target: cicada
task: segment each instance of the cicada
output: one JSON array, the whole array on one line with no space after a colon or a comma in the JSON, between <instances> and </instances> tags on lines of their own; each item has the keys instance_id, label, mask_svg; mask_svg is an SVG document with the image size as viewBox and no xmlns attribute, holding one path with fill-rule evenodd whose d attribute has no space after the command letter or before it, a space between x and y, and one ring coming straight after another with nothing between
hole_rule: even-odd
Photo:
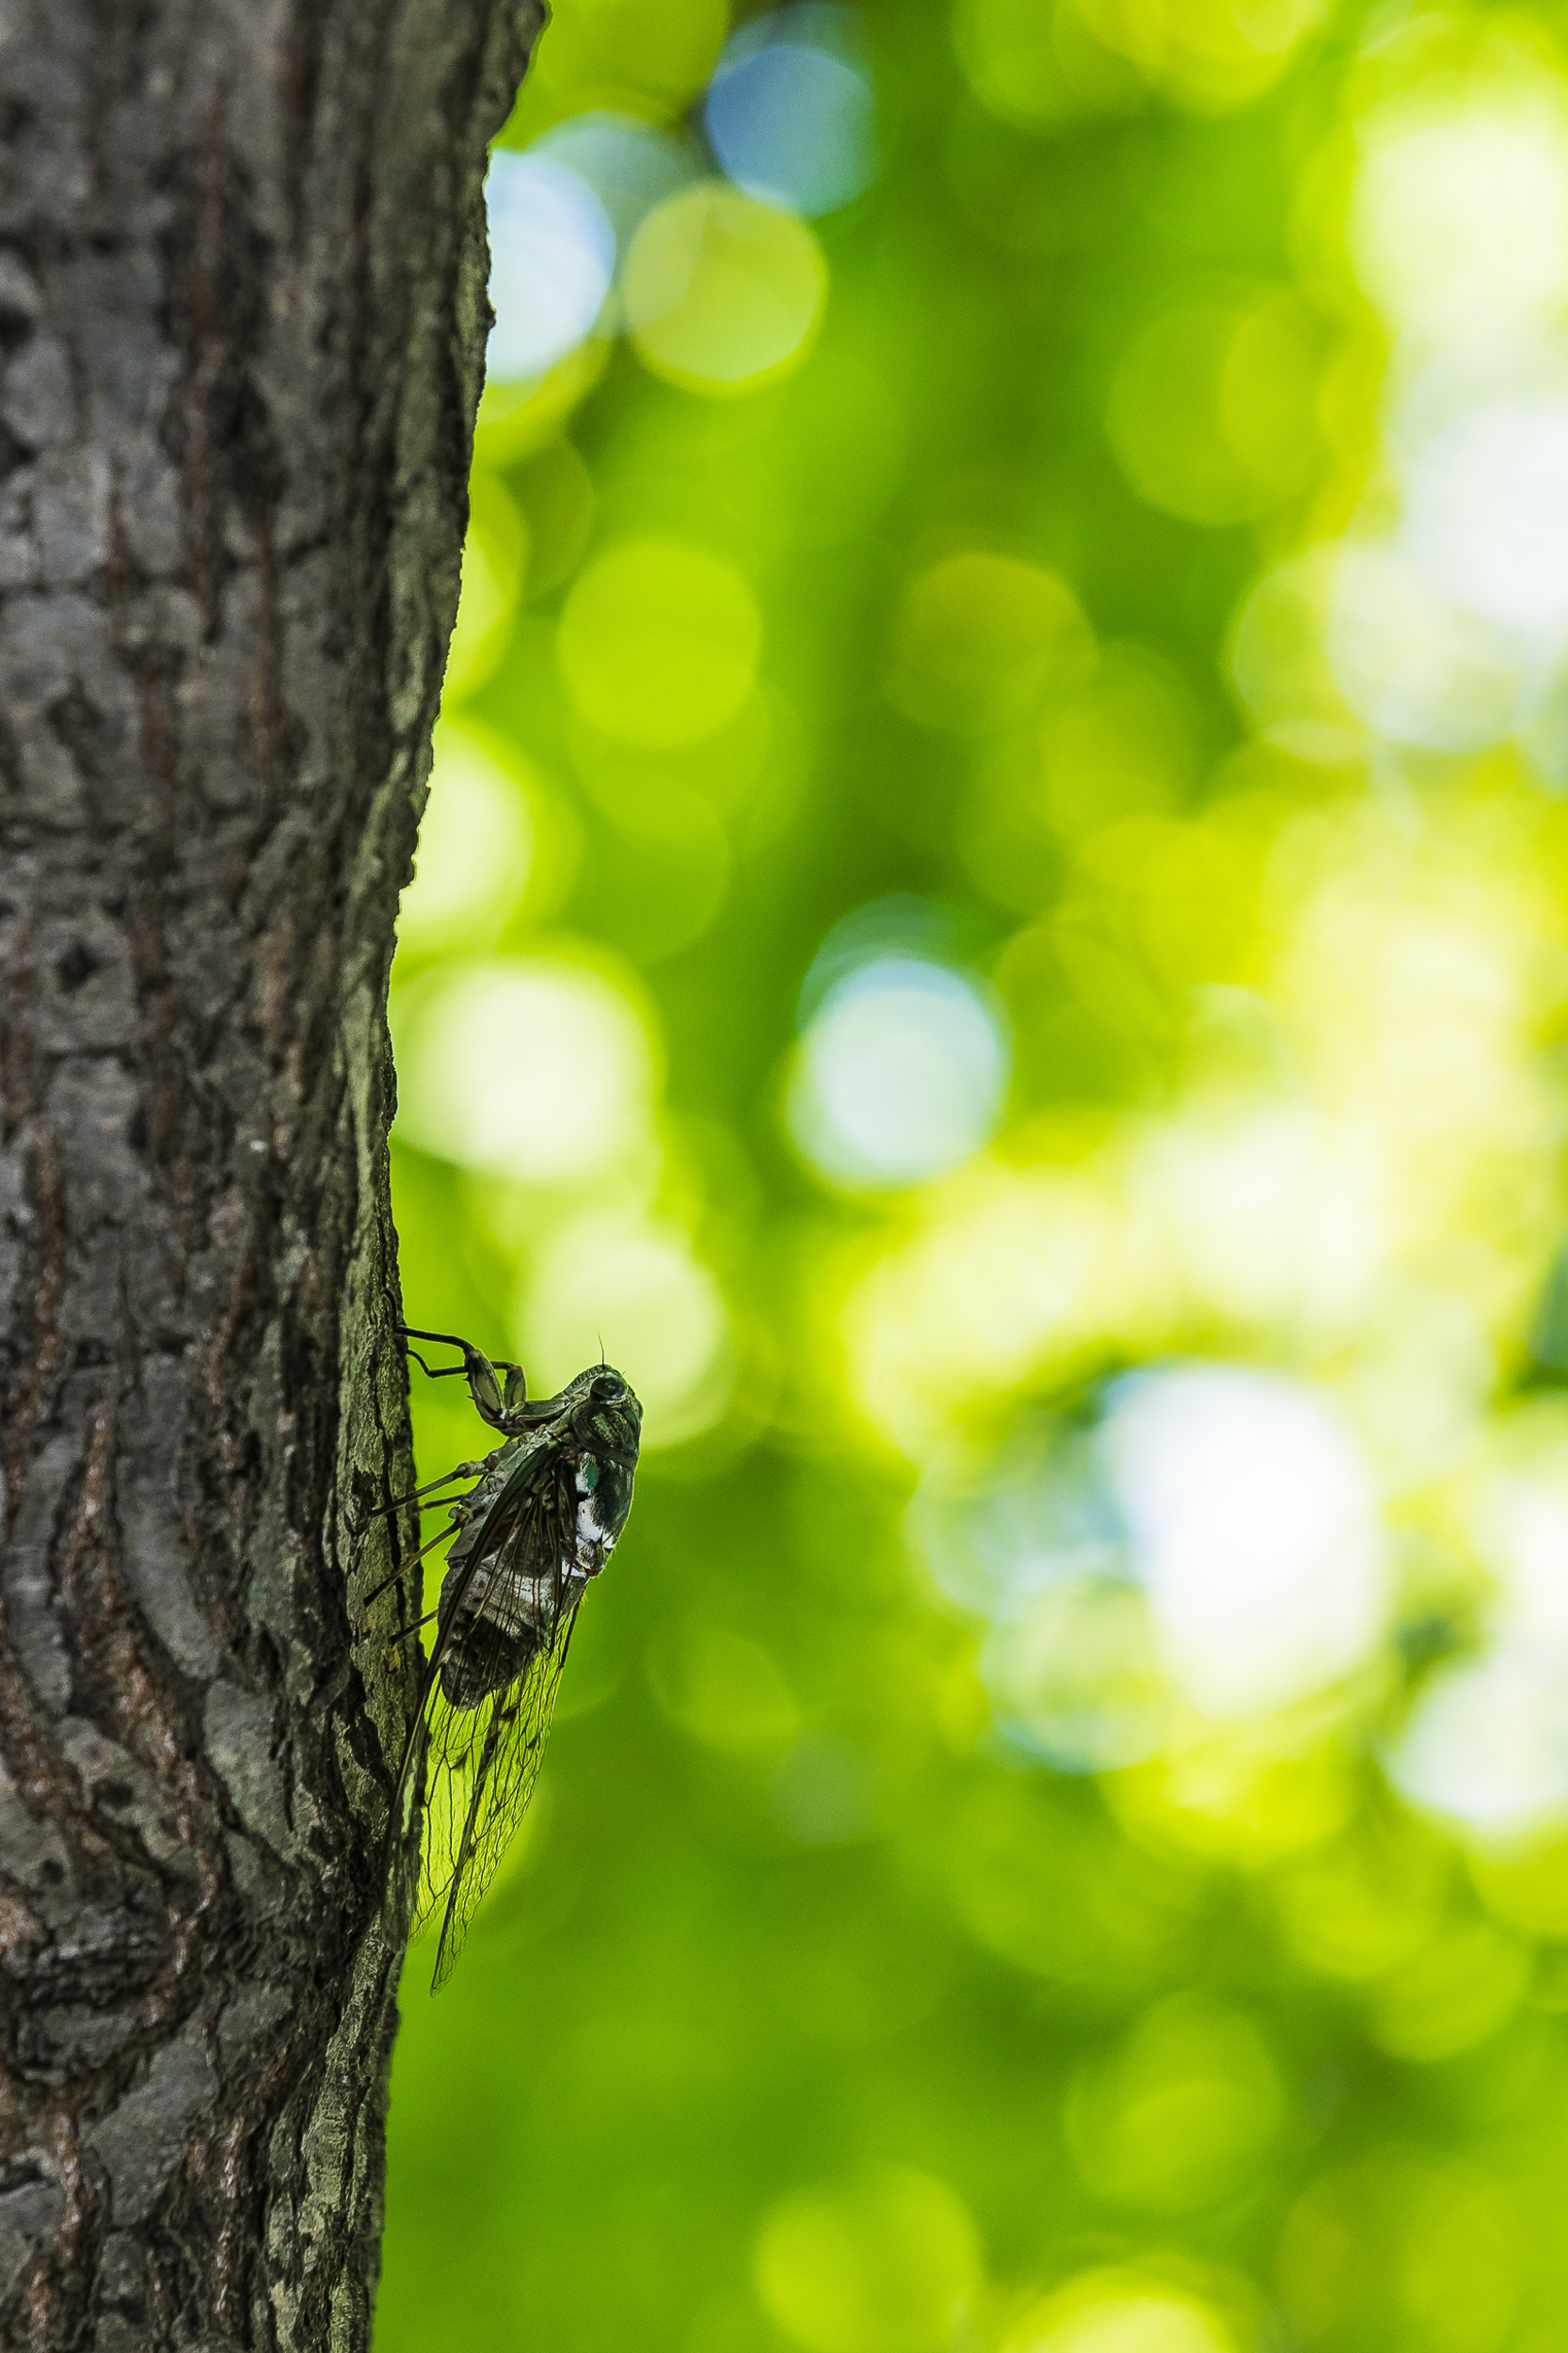
<instances>
[{"instance_id":1,"label":"cicada","mask_svg":"<svg viewBox=\"0 0 1568 2353\"><path fill-rule=\"evenodd\" d=\"M457 1337L400 1326L401 1337L461 1349L462 1365L432 1369L410 1344L409 1353L431 1378L466 1376L474 1406L506 1443L401 1499L430 1511L436 1491L470 1478L477 1482L447 1508L449 1524L402 1563L375 1592L384 1591L441 1544L451 1544L439 1603L419 1624L436 1623L419 1703L398 1771L388 1836L394 1836L424 1728L424 1818L413 1932L442 1914L431 1992L445 1983L470 1923L531 1800L579 1607L590 1581L602 1571L627 1524L639 1449L642 1406L623 1375L604 1363L585 1369L554 1397L531 1401L521 1367L490 1359Z\"/></svg>"}]
</instances>

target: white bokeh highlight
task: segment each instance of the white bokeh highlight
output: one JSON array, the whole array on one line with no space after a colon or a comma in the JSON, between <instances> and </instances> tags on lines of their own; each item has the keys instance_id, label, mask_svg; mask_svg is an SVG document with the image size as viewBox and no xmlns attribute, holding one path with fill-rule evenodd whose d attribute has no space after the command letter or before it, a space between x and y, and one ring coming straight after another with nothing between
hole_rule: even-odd
<instances>
[{"instance_id":1,"label":"white bokeh highlight","mask_svg":"<svg viewBox=\"0 0 1568 2353\"><path fill-rule=\"evenodd\" d=\"M398 921L399 947L420 954L441 953L460 944L489 946L523 899L533 864L534 828L528 795L521 779L502 765L484 743L446 721L438 727L429 794L421 822L413 880L401 896Z\"/></svg>"},{"instance_id":2,"label":"white bokeh highlight","mask_svg":"<svg viewBox=\"0 0 1568 2353\"><path fill-rule=\"evenodd\" d=\"M872 960L833 984L819 1006L801 1043L786 1105L789 1128L803 1157L825 1178L851 1189L896 1188L927 1180L970 1157L989 1139L1000 1117L1010 1075L1010 1051L1000 1015L978 982L939 963L893 953Z\"/></svg>"},{"instance_id":3,"label":"white bokeh highlight","mask_svg":"<svg viewBox=\"0 0 1568 2353\"><path fill-rule=\"evenodd\" d=\"M1386 1760L1390 1778L1407 1799L1481 1838L1507 1841L1541 1829L1568 1813L1568 1650L1540 1649L1515 1638L1471 1660L1440 1671L1427 1687Z\"/></svg>"},{"instance_id":4,"label":"white bokeh highlight","mask_svg":"<svg viewBox=\"0 0 1568 2353\"><path fill-rule=\"evenodd\" d=\"M1327 660L1345 704L1374 731L1399 744L1451 752L1477 751L1508 736L1519 706L1520 681L1515 649L1505 637L1463 613L1396 541L1348 544L1337 561L1325 631Z\"/></svg>"},{"instance_id":5,"label":"white bokeh highlight","mask_svg":"<svg viewBox=\"0 0 1568 2353\"><path fill-rule=\"evenodd\" d=\"M1556 81L1539 72L1477 93L1465 105L1411 97L1376 110L1361 127L1359 161L1349 222L1352 260L1366 291L1400 331L1421 340L1484 340L1552 320L1568 292L1568 112Z\"/></svg>"},{"instance_id":6,"label":"white bokeh highlight","mask_svg":"<svg viewBox=\"0 0 1568 2353\"><path fill-rule=\"evenodd\" d=\"M1548 789L1560 789L1565 776L1564 682L1568 673L1568 81L1503 36L1462 82L1441 71L1368 109L1358 124L1346 227L1349 263L1391 336L1385 460L1351 531L1296 562L1297 614L1283 572L1265 582L1239 615L1233 652L1241 692L1275 738L1308 758L1341 759L1357 753L1356 728L1392 745L1463 755L1516 740Z\"/></svg>"},{"instance_id":7,"label":"white bokeh highlight","mask_svg":"<svg viewBox=\"0 0 1568 2353\"><path fill-rule=\"evenodd\" d=\"M602 1176L648 1152L652 1132L653 1077L648 1034L636 1010L612 983L585 966L538 957L487 960L443 968L439 979L395 992L391 1013L399 1080L398 1132L404 1141L461 1166L534 1184L565 1184Z\"/></svg>"},{"instance_id":8,"label":"white bokeh highlight","mask_svg":"<svg viewBox=\"0 0 1568 2353\"><path fill-rule=\"evenodd\" d=\"M1387 1756L1390 1778L1411 1801L1485 1840L1507 1841L1529 1835L1568 1815L1568 1450L1558 1445L1485 1481L1471 1514L1470 1539L1490 1583L1484 1643L1479 1654L1440 1668L1426 1685Z\"/></svg>"},{"instance_id":9,"label":"white bokeh highlight","mask_svg":"<svg viewBox=\"0 0 1568 2353\"><path fill-rule=\"evenodd\" d=\"M1208 1716L1239 1719L1284 1706L1332 1685L1360 1665L1380 1641L1387 1610L1384 1544L1372 1477L1355 1436L1330 1401L1303 1382L1244 1367L1214 1364L1128 1376L1111 1391L1102 1434L1105 1457L1166 1670L1184 1697Z\"/></svg>"},{"instance_id":10,"label":"white bokeh highlight","mask_svg":"<svg viewBox=\"0 0 1568 2353\"><path fill-rule=\"evenodd\" d=\"M616 233L609 216L592 188L576 173L546 154L498 150L492 153L486 189L491 260L489 293L495 317L487 350L488 375L502 381L526 381L542 374L584 340L598 321L611 285L616 254Z\"/></svg>"},{"instance_id":11,"label":"white bokeh highlight","mask_svg":"<svg viewBox=\"0 0 1568 2353\"><path fill-rule=\"evenodd\" d=\"M1456 609L1512 640L1523 662L1551 660L1568 644L1568 391L1517 391L1482 400L1419 438L1404 465L1405 504L1400 540L1414 565Z\"/></svg>"}]
</instances>

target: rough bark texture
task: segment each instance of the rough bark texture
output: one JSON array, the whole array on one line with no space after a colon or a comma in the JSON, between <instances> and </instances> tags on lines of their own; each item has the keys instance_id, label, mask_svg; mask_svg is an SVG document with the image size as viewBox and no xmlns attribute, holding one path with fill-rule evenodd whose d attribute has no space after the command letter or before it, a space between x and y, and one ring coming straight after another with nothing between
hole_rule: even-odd
<instances>
[{"instance_id":1,"label":"rough bark texture","mask_svg":"<svg viewBox=\"0 0 1568 2353\"><path fill-rule=\"evenodd\" d=\"M377 2273L384 2105L402 1917L383 1901L381 1837L414 1672L390 1593L364 1635L360 1597L387 1564L384 1536L357 1550L354 1518L407 1473L406 1404L384 1151L392 1087L383 1010L396 896L408 869L456 580L484 329L483 166L537 29L535 0L5 0L0 8L0 929L4 1082L0 1164L4 1547L0 1575L0 2345L58 2347L363 2346Z\"/></svg>"}]
</instances>

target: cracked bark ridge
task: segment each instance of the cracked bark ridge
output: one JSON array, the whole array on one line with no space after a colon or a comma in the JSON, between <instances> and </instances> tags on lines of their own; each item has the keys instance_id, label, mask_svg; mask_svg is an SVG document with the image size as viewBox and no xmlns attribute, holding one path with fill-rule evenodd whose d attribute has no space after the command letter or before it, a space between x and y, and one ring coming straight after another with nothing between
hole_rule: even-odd
<instances>
[{"instance_id":1,"label":"cracked bark ridge","mask_svg":"<svg viewBox=\"0 0 1568 2353\"><path fill-rule=\"evenodd\" d=\"M381 1836L415 1677L393 1592L365 1618L359 1599L387 1568L387 1522L357 1550L356 1516L407 1482L406 1403L384 1145L392 1095L383 1009L397 891L408 870L456 584L485 321L482 168L537 30L536 0L9 0L0 21L0 2345L41 2350L364 2346L377 2270L386 2076L406 1901L384 1904Z\"/></svg>"}]
</instances>

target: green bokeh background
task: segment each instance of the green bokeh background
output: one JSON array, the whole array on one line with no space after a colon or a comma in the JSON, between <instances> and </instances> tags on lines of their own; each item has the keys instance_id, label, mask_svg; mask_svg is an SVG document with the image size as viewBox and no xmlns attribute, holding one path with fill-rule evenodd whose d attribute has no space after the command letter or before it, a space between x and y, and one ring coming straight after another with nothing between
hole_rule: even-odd
<instances>
[{"instance_id":1,"label":"green bokeh background","mask_svg":"<svg viewBox=\"0 0 1568 2353\"><path fill-rule=\"evenodd\" d=\"M1238 688L1237 616L1270 568L1345 533L1386 490L1384 392L1402 330L1358 277L1346 226L1360 123L1405 95L1482 80L1559 91L1549 17L1168 6L868 0L882 168L863 195L813 225L828 296L808 350L725 396L678 379L611 323L536 388L491 388L477 438L472 554L433 784L432 826L461 738L526 814L510 867L489 835L447 850L449 902L407 931L394 986L415 1007L473 957L590 975L645 1041L625 1149L602 1168L499 1170L430 1113L413 1055L394 1170L407 1314L565 1381L602 1345L649 1400L648 1443L627 1538L583 1613L536 1807L445 1993L428 2000L429 1945L411 1953L393 2078L379 2353L493 2345L576 2353L1546 2353L1568 2345L1568 1868L1550 1805L1494 1840L1402 1794L1387 1761L1426 1678L1477 1651L1496 1581L1445 1479L1521 1446L1549 1480L1561 1450L1549 1275L1563 1220L1558 1162L1561 827L1548 761L1508 739L1390 744L1330 685ZM1290 1371L1365 1405L1356 1310L1324 1340L1295 1311L1128 1274L1129 1297L986 1370L981 1342L946 1343L918 1255L949 1211L984 1221L1015 1178L1085 1172L1188 1098L1220 1009L1279 998L1278 844L1289 834L1328 872L1384 874L1382 905L1429 904L1437 935L1544 942L1519 968L1513 1055L1528 1129L1455 1070L1425 1158L1461 1170L1442 1212L1394 1198L1427 1302L1461 1298L1486 1344L1436 1461L1379 1479L1399 1557L1382 1638L1367 1657L1286 1708L1193 1709L1139 1758L1097 1773L1023 1736L984 1671L985 1626L934 1584L905 1518L916 1483L956 1449L983 1459L1031 1414L1080 1421L1127 1366L1206 1357ZM792 1142L786 1110L805 977L836 923L901 895L1005 1013L1015 1075L990 1157L925 1186L834 1186ZM760 648L713 725L584 712L560 616L596 562L647 539L718 560L755 600ZM730 29L716 0L562 0L505 144L597 107L680 125ZM588 1260L631 1232L680 1257L669 1344L710 1353L659 1427L660 1315L623 1319ZM477 1421L414 1375L421 1476L475 1449ZM1298 987L1353 1061L1366 1000L1328 950ZM917 584L974 552L1003 566L923 619ZM1415 1377L1384 1348L1368 1428ZM1077 654L1029 634L1059 591ZM864 1284L879 1273L890 1337L865 1342Z\"/></svg>"}]
</instances>

